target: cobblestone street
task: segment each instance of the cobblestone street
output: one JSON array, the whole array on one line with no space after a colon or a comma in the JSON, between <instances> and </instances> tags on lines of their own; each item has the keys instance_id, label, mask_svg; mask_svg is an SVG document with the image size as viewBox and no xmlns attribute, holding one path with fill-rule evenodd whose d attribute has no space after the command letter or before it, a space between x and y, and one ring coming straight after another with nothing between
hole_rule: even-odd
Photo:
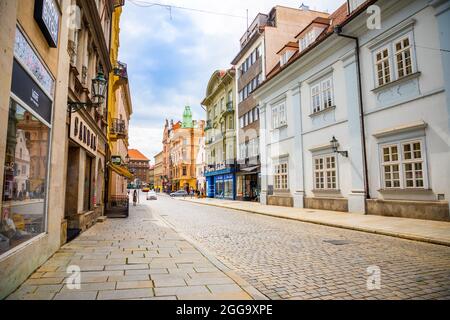
<instances>
[{"instance_id":1,"label":"cobblestone street","mask_svg":"<svg viewBox=\"0 0 450 320\"><path fill-rule=\"evenodd\" d=\"M30 277L9 299L68 299L97 300L124 299L199 299L329 299L450 299L450 247L441 246L269 217L225 209L194 204L162 196L156 201L151 202L141 199L141 205L131 209L131 218L123 220L108 220L95 226L74 241L66 245ZM68 275L67 266L79 266L81 270L81 289L72 291L66 286ZM381 290L367 290L368 268L374 266L381 268Z\"/></svg>"},{"instance_id":2,"label":"cobblestone street","mask_svg":"<svg viewBox=\"0 0 450 320\"><path fill-rule=\"evenodd\" d=\"M139 206L131 209L130 219L108 220L95 226L72 242L64 246L48 261L41 267L14 293L7 299L18 300L100 300L138 299L151 300L229 300L245 300L258 297L258 292L240 279L232 278L220 270L206 257L165 223L158 216L150 214L146 206ZM68 266L76 266L81 268L80 274L81 288L72 290L67 286ZM248 292L257 294L252 296Z\"/></svg>"},{"instance_id":3,"label":"cobblestone street","mask_svg":"<svg viewBox=\"0 0 450 320\"><path fill-rule=\"evenodd\" d=\"M231 268L257 289L271 299L450 299L450 248L448 247L341 229L257 215L214 207L201 206L181 201L160 197L159 201L149 202L151 210L161 215L180 231L190 236L207 248L220 260ZM376 266L381 268L381 290L367 291L367 267ZM328 241L343 240L344 242L333 244Z\"/></svg>"}]
</instances>

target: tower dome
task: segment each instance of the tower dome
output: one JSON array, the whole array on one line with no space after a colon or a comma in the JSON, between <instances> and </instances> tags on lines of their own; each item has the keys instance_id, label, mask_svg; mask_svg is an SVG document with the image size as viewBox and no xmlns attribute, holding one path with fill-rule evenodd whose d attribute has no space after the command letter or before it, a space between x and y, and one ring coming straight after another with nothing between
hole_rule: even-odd
<instances>
[{"instance_id":1,"label":"tower dome","mask_svg":"<svg viewBox=\"0 0 450 320\"><path fill-rule=\"evenodd\" d=\"M193 128L193 119L192 112L190 106L186 106L183 115L183 119L182 128Z\"/></svg>"}]
</instances>

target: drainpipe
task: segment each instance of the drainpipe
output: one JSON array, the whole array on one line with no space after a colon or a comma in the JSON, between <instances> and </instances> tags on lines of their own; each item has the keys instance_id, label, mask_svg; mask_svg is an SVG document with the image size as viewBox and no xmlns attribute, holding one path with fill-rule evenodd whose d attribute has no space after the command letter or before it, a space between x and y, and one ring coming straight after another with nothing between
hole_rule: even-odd
<instances>
[{"instance_id":1,"label":"drainpipe","mask_svg":"<svg viewBox=\"0 0 450 320\"><path fill-rule=\"evenodd\" d=\"M358 79L359 95L360 119L362 147L363 159L364 183L365 187L366 199L370 199L369 181L368 174L368 167L367 152L365 123L364 114L364 108L362 88L361 66L360 55L360 46L359 39L360 38L344 34L341 26L335 26L334 32L337 36L347 38L355 41L356 45L355 51L356 55ZM367 210L367 205L365 202L365 206Z\"/></svg>"}]
</instances>

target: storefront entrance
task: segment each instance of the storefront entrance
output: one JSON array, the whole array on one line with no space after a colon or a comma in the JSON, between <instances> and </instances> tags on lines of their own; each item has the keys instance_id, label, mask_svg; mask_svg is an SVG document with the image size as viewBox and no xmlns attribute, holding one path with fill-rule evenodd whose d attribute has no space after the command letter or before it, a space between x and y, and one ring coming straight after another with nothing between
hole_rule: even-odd
<instances>
[{"instance_id":1,"label":"storefront entrance","mask_svg":"<svg viewBox=\"0 0 450 320\"><path fill-rule=\"evenodd\" d=\"M260 183L259 172L258 174L238 175L237 178L237 200L244 201L250 201L259 202L260 192Z\"/></svg>"},{"instance_id":2,"label":"storefront entrance","mask_svg":"<svg viewBox=\"0 0 450 320\"><path fill-rule=\"evenodd\" d=\"M207 178L207 192L208 192L207 196L210 198L224 199L231 200L236 200L236 178L235 174L229 174L223 175L211 176Z\"/></svg>"}]
</instances>

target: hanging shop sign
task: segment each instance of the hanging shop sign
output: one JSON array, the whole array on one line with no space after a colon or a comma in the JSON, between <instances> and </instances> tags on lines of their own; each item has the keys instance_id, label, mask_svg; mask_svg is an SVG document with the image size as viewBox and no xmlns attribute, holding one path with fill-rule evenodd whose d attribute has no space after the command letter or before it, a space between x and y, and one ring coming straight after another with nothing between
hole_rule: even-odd
<instances>
[{"instance_id":1,"label":"hanging shop sign","mask_svg":"<svg viewBox=\"0 0 450 320\"><path fill-rule=\"evenodd\" d=\"M78 114L74 114L71 118L70 137L73 141L77 143L92 154L96 154L97 150L98 140L98 136L94 133L95 131L90 128L88 124L86 124L83 120Z\"/></svg>"},{"instance_id":2,"label":"hanging shop sign","mask_svg":"<svg viewBox=\"0 0 450 320\"><path fill-rule=\"evenodd\" d=\"M52 102L51 100L34 80L16 60L14 60L13 67L13 74L12 79L11 92L24 102L29 107L34 111L44 120L51 125L52 121Z\"/></svg>"},{"instance_id":3,"label":"hanging shop sign","mask_svg":"<svg viewBox=\"0 0 450 320\"><path fill-rule=\"evenodd\" d=\"M58 6L56 0L35 0L35 8L34 17L46 39L50 47L56 48L58 43L59 28L60 14Z\"/></svg>"},{"instance_id":4,"label":"hanging shop sign","mask_svg":"<svg viewBox=\"0 0 450 320\"><path fill-rule=\"evenodd\" d=\"M121 156L112 156L111 159L111 163L115 165L119 165L118 166L122 165L122 160Z\"/></svg>"}]
</instances>

